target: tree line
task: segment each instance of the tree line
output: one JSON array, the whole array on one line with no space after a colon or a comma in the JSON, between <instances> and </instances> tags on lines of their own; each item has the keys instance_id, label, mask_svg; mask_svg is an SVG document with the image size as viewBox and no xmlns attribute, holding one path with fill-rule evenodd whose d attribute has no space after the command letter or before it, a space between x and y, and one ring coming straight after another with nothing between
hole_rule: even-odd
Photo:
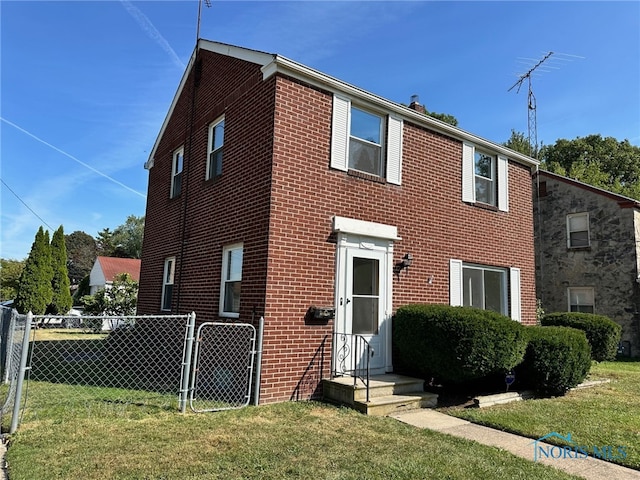
<instances>
[{"instance_id":1,"label":"tree line","mask_svg":"<svg viewBox=\"0 0 640 480\"><path fill-rule=\"evenodd\" d=\"M97 256L103 256L127 258L140 258L141 254L144 225L144 217L130 215L124 223L113 230L106 228L99 232L96 238L82 231L77 231L65 236L63 226L58 228L49 242L49 232L40 227L36 235L28 257L24 260L0 259L0 300L15 299L14 307L22 313L30 310L35 314L64 314L69 311L74 301L79 301L82 296L89 293L89 275Z\"/></svg>"}]
</instances>

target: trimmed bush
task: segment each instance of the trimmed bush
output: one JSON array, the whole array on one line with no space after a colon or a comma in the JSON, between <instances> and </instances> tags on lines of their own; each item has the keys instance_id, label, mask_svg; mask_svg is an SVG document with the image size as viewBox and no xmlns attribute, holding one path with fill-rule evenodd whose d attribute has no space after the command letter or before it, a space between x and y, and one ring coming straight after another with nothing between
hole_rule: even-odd
<instances>
[{"instance_id":1,"label":"trimmed bush","mask_svg":"<svg viewBox=\"0 0 640 480\"><path fill-rule=\"evenodd\" d=\"M525 385L543 394L550 395L564 395L567 390L576 386L583 381L590 369L591 363L591 355L590 346L584 332L569 327L551 326L547 327L537 326L525 327L529 341L523 363L516 368L516 377L521 385Z\"/></svg>"},{"instance_id":2,"label":"trimmed bush","mask_svg":"<svg viewBox=\"0 0 640 480\"><path fill-rule=\"evenodd\" d=\"M404 306L398 309L393 322L394 327L393 338L396 362L401 370L428 378L435 377L439 381L447 383L459 383L496 374L503 374L521 362L526 349L527 341L523 326L507 317L491 311L462 307L417 304Z\"/></svg>"},{"instance_id":3,"label":"trimmed bush","mask_svg":"<svg viewBox=\"0 0 640 480\"><path fill-rule=\"evenodd\" d=\"M591 347L591 355L593 360L600 361L614 360L616 358L618 346L621 335L621 326L616 323L606 316L586 313L568 312L561 312L559 313L552 313L544 316L541 320L542 326L562 326L575 328L583 331Z\"/></svg>"}]
</instances>

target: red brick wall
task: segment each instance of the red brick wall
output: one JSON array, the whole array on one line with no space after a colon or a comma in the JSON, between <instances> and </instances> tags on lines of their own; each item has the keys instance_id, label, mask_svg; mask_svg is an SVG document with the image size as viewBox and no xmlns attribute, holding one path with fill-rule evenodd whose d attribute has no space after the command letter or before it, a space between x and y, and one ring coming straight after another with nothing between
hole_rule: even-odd
<instances>
[{"instance_id":1,"label":"red brick wall","mask_svg":"<svg viewBox=\"0 0 640 480\"><path fill-rule=\"evenodd\" d=\"M490 211L461 202L461 142L404 122L403 186L377 183L329 168L332 94L280 76L263 82L258 66L204 52L201 79L196 94L193 132L186 129L191 112L191 88L185 88L156 153L150 179L139 300L139 313L159 313L163 266L165 257L176 255L178 263L173 312L185 313L195 309L200 320L218 319L222 246L244 241L244 256L240 320L251 321L253 312L265 316L261 402L309 398L318 393L319 379L328 374L330 363L329 342L333 322L323 325L305 323L305 314L310 305L333 306L336 244L331 232L331 218L336 215L398 226L400 241L395 244L396 262L408 251L415 257L412 267L393 280L393 308L412 302L449 303L449 259L454 258L480 264L521 267L523 321L535 322L534 262L531 181L529 169L509 163L509 213ZM224 113L226 122L222 179L204 182L208 124ZM184 143L185 163L182 196L169 199L172 152Z\"/></svg>"},{"instance_id":2,"label":"red brick wall","mask_svg":"<svg viewBox=\"0 0 640 480\"><path fill-rule=\"evenodd\" d=\"M194 101L196 108L192 113L193 76L189 77L157 150L150 172L138 311L145 314L160 313L164 258L176 255L177 263L172 313L185 313L195 311L200 321L218 320L222 251L224 245L244 242L244 262L241 313L243 318L250 319L254 309L259 314L263 311L267 249L267 237L270 190L273 111L273 81L263 82L259 66L208 52L201 52L201 74ZM225 139L222 177L205 181L207 155L208 125L225 114ZM169 198L173 152L182 145L186 146L181 195L173 199ZM186 128L193 115L193 130Z\"/></svg>"},{"instance_id":3,"label":"red brick wall","mask_svg":"<svg viewBox=\"0 0 640 480\"><path fill-rule=\"evenodd\" d=\"M506 267L515 266L521 268L523 323L535 323L535 294L531 178L529 169L514 163L509 163L509 213L492 211L463 203L461 199L461 142L405 122L404 129L402 186L375 183L329 168L332 95L280 77L277 87L272 203L269 251L269 270L266 308L269 331L278 332L278 337L265 334L262 398L265 402L290 398L292 392L303 397L313 393L320 366L315 355L326 335L331 334L331 324L325 327L305 325L304 314L309 305L334 305L335 247L331 235L331 218L336 215L397 226L401 239L394 248L397 263L407 251L413 254L414 264L393 281L393 307L414 302L449 304L449 260L453 258L475 263ZM427 283L433 274L433 284Z\"/></svg>"}]
</instances>

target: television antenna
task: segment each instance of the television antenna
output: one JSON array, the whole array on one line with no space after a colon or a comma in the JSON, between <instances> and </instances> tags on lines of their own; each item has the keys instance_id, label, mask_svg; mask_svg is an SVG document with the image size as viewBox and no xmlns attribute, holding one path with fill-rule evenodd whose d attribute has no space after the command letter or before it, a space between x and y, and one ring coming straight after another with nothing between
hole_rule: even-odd
<instances>
[{"instance_id":1,"label":"television antenna","mask_svg":"<svg viewBox=\"0 0 640 480\"><path fill-rule=\"evenodd\" d=\"M200 31L201 15L203 1L208 8L212 7L211 0L199 0L198 3L198 12L197 23L196 40L196 44L197 44L200 38Z\"/></svg>"},{"instance_id":2,"label":"television antenna","mask_svg":"<svg viewBox=\"0 0 640 480\"><path fill-rule=\"evenodd\" d=\"M537 138L537 124L536 103L536 99L533 93L531 78L533 72L545 62L545 61L555 53L550 51L530 69L525 73L520 76L518 81L507 90L510 91L517 86L517 90L516 93L519 93L521 87L526 79L528 86L528 132L529 156L533 156L534 152L537 158L537 147L538 143ZM532 151L535 144L535 152Z\"/></svg>"}]
</instances>

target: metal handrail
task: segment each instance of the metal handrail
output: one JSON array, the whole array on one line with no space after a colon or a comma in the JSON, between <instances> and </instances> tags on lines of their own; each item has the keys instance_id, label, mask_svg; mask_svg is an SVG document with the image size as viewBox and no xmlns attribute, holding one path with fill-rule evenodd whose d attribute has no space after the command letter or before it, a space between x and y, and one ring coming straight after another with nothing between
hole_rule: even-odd
<instances>
[{"instance_id":1,"label":"metal handrail","mask_svg":"<svg viewBox=\"0 0 640 480\"><path fill-rule=\"evenodd\" d=\"M334 332L332 346L333 356L333 361L331 373L331 378L346 375L352 375L354 379L354 389L357 385L358 378L361 380L366 389L366 402L369 402L370 396L370 360L375 353L369 342L362 335L349 333ZM352 358L348 365L352 368L347 367L347 358ZM358 361L362 358L364 362Z\"/></svg>"}]
</instances>

